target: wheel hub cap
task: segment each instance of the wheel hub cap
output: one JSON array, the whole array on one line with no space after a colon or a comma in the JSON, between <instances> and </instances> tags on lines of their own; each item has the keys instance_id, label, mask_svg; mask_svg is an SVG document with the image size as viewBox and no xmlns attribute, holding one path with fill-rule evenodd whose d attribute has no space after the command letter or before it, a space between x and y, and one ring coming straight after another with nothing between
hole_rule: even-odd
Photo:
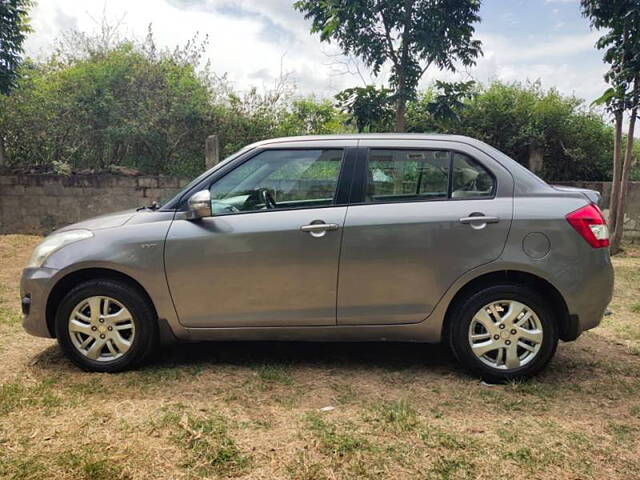
<instances>
[{"instance_id":1,"label":"wheel hub cap","mask_svg":"<svg viewBox=\"0 0 640 480\"><path fill-rule=\"evenodd\" d=\"M76 349L83 355L91 360L103 362L112 361L126 354L132 345L135 334L135 325L132 316L126 307L118 301L112 298L103 296L94 296L83 300L74 308L69 318L68 327L71 340Z\"/></svg>"},{"instance_id":2,"label":"wheel hub cap","mask_svg":"<svg viewBox=\"0 0 640 480\"><path fill-rule=\"evenodd\" d=\"M470 324L468 336L472 352L485 364L493 368L504 370L509 370L519 368L532 361L538 354L542 344L543 336L542 324L533 309L522 303L512 300L500 300L486 305L475 314Z\"/></svg>"}]
</instances>

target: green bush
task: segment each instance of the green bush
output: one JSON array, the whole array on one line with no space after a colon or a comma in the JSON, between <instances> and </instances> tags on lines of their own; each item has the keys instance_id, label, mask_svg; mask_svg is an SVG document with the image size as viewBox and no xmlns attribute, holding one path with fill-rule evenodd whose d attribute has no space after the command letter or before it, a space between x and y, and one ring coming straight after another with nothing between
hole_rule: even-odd
<instances>
[{"instance_id":1,"label":"green bush","mask_svg":"<svg viewBox=\"0 0 640 480\"><path fill-rule=\"evenodd\" d=\"M194 41L173 50L157 50L151 32L144 42L124 40L108 44L78 32L72 41L44 61L27 60L22 66L17 87L9 96L0 95L0 140L5 148L5 168L70 173L86 170L108 170L113 164L131 167L146 173L192 177L204 169L204 141L209 134L219 134L222 157L256 141L281 136L350 132L356 129L384 130L389 122L377 122L364 128L367 118L354 119L362 111L344 106L344 92L338 95L337 106L327 99L296 97L286 78L272 90L239 93L221 77L215 77L201 61L205 44ZM408 131L454 133L468 135L489 143L527 166L531 147L542 150L544 159L543 177L548 180L609 180L611 175L612 129L599 114L589 109L577 98L563 96L553 89L544 91L538 83L528 84L495 82L485 87L468 82L449 84L438 82L408 104L407 123ZM631 178L640 178L640 170L635 167ZM374 90L378 96L388 95L384 89ZM367 93L371 89L350 89Z\"/></svg>"}]
</instances>

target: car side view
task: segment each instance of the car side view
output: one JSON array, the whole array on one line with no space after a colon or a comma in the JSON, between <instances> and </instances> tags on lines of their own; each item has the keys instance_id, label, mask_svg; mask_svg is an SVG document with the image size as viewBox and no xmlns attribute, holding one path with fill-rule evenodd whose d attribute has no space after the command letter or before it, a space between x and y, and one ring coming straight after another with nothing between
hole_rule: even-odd
<instances>
[{"instance_id":1,"label":"car side view","mask_svg":"<svg viewBox=\"0 0 640 480\"><path fill-rule=\"evenodd\" d=\"M607 226L597 205L600 194L590 190L550 186L510 158L485 143L463 136L395 134L292 137L269 140L248 146L201 175L163 205L106 215L65 227L51 234L36 248L20 282L25 329L32 335L55 338L69 359L86 370L113 372L135 367L149 357L158 344L176 341L217 341L240 340L446 342L460 363L473 373L493 382L531 377L551 360L559 340L571 341L598 324L612 296L613 280Z\"/></svg>"}]
</instances>

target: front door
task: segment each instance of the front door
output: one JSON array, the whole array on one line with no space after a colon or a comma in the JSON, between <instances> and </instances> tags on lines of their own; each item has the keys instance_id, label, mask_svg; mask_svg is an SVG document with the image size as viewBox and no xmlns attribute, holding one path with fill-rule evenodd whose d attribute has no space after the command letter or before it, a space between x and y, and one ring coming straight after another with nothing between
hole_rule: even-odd
<instances>
[{"instance_id":1,"label":"front door","mask_svg":"<svg viewBox=\"0 0 640 480\"><path fill-rule=\"evenodd\" d=\"M196 221L178 220L173 222L166 241L165 258L168 283L181 324L188 327L262 327L308 325L336 325L337 276L341 236L347 207L338 205L336 193L343 161L343 149L263 150L210 185L214 216Z\"/></svg>"},{"instance_id":2,"label":"front door","mask_svg":"<svg viewBox=\"0 0 640 480\"><path fill-rule=\"evenodd\" d=\"M359 166L363 188L359 204L350 206L345 221L341 256L338 301L338 325L415 323L423 321L431 312L442 296L458 277L473 268L497 259L504 248L512 217L512 197L513 181L503 168L494 163L495 173L465 154L438 147L437 142L433 149L380 147L368 149Z\"/></svg>"}]
</instances>

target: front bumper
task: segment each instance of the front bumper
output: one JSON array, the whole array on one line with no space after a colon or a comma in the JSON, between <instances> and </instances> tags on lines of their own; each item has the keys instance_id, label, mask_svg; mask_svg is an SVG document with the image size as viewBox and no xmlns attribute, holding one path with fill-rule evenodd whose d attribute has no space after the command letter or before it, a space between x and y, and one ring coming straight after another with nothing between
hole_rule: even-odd
<instances>
[{"instance_id":1,"label":"front bumper","mask_svg":"<svg viewBox=\"0 0 640 480\"><path fill-rule=\"evenodd\" d=\"M23 327L29 334L40 337L53 338L54 334L48 329L46 314L47 301L50 293L55 283L54 278L59 270L48 268L27 268L23 270L20 286L22 308L24 316L23 321Z\"/></svg>"}]
</instances>

